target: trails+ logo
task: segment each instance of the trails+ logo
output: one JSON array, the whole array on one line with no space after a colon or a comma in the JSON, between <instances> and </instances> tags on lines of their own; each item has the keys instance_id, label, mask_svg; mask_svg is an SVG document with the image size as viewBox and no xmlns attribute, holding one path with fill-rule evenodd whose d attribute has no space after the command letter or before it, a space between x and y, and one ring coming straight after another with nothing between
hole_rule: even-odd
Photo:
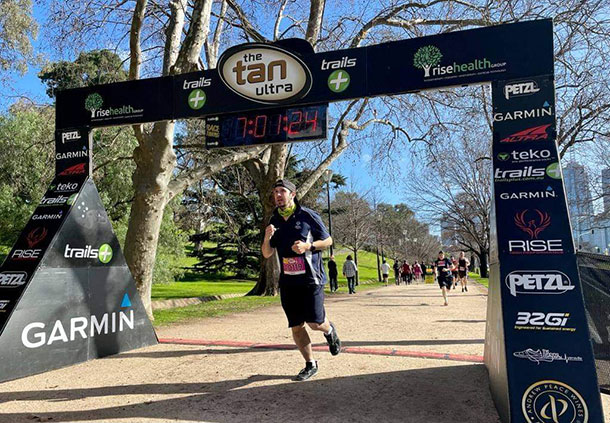
<instances>
[{"instance_id":1,"label":"trails+ logo","mask_svg":"<svg viewBox=\"0 0 610 423\"><path fill-rule=\"evenodd\" d=\"M500 193L500 199L505 200L510 200L533 199L537 199L556 198L557 196L556 192L549 185L546 190L540 191L525 191L508 193L506 192Z\"/></svg>"},{"instance_id":2,"label":"trails+ logo","mask_svg":"<svg viewBox=\"0 0 610 423\"><path fill-rule=\"evenodd\" d=\"M493 118L494 122L510 121L533 118L537 118L547 116L553 116L553 106L546 102L545 102L542 107L523 110L519 110L511 111L503 113L495 113Z\"/></svg>"},{"instance_id":3,"label":"trails+ logo","mask_svg":"<svg viewBox=\"0 0 610 423\"><path fill-rule=\"evenodd\" d=\"M573 290L575 287L571 282L567 275L558 271L534 270L528 271L514 271L508 274L505 279L505 283L509 290L512 296L516 296L519 294L561 294Z\"/></svg>"},{"instance_id":4,"label":"trails+ logo","mask_svg":"<svg viewBox=\"0 0 610 423\"><path fill-rule=\"evenodd\" d=\"M78 131L70 131L68 132L63 132L61 135L61 139L62 143L64 143L72 141L76 141L81 139L81 137Z\"/></svg>"},{"instance_id":5,"label":"trails+ logo","mask_svg":"<svg viewBox=\"0 0 610 423\"><path fill-rule=\"evenodd\" d=\"M472 62L462 63L453 62L452 64L445 66L440 66L443 55L441 51L435 46L430 45L419 48L413 56L413 66L424 71L424 79L431 78L437 79L454 77L460 74L465 74L472 75L481 72L489 72L489 69L496 69L505 68L506 63L492 63L486 58L474 59Z\"/></svg>"},{"instance_id":6,"label":"trails+ logo","mask_svg":"<svg viewBox=\"0 0 610 423\"><path fill-rule=\"evenodd\" d=\"M512 142L531 141L546 140L550 137L546 130L552 125L550 124L544 124L546 125L535 126L513 134L505 138L500 140L500 142Z\"/></svg>"},{"instance_id":7,"label":"trails+ logo","mask_svg":"<svg viewBox=\"0 0 610 423\"><path fill-rule=\"evenodd\" d=\"M67 168L58 174L58 176L70 176L83 174L87 171L85 169L86 163L81 163Z\"/></svg>"},{"instance_id":8,"label":"trails+ logo","mask_svg":"<svg viewBox=\"0 0 610 423\"><path fill-rule=\"evenodd\" d=\"M525 96L527 95L534 94L540 91L539 87L535 81L524 81L505 85L504 90L504 94L506 99L508 100L513 97Z\"/></svg>"},{"instance_id":9,"label":"trails+ logo","mask_svg":"<svg viewBox=\"0 0 610 423\"><path fill-rule=\"evenodd\" d=\"M553 155L550 149L546 149L538 150L528 149L530 150L520 151L503 152L498 154L497 158L502 161L507 161L510 159L511 163L516 163L533 162L542 161L550 159Z\"/></svg>"},{"instance_id":10,"label":"trails+ logo","mask_svg":"<svg viewBox=\"0 0 610 423\"><path fill-rule=\"evenodd\" d=\"M98 248L94 248L90 245L87 245L83 248L71 248L69 244L66 244L64 254L64 258L71 259L88 259L97 258L101 263L106 264L112 260L113 254L113 250L109 244L103 244Z\"/></svg>"},{"instance_id":11,"label":"trails+ logo","mask_svg":"<svg viewBox=\"0 0 610 423\"><path fill-rule=\"evenodd\" d=\"M530 385L525 391L522 398L522 411L526 420L532 423L588 423L589 415L587 405L581 394L569 385L565 383L553 380L543 380Z\"/></svg>"},{"instance_id":12,"label":"trails+ logo","mask_svg":"<svg viewBox=\"0 0 610 423\"><path fill-rule=\"evenodd\" d=\"M557 361L564 361L566 364L570 362L581 362L583 361L582 357L576 357L568 356L564 353L563 355L559 354L560 353L551 352L547 349L539 349L535 350L531 348L527 348L526 350L514 352L513 356L517 358L524 359L540 364L542 362L551 363Z\"/></svg>"},{"instance_id":13,"label":"trails+ logo","mask_svg":"<svg viewBox=\"0 0 610 423\"><path fill-rule=\"evenodd\" d=\"M43 197L39 205L40 207L55 206L60 206L67 205L71 206L75 201L78 194L73 194L70 196L60 195L56 197Z\"/></svg>"},{"instance_id":14,"label":"trails+ logo","mask_svg":"<svg viewBox=\"0 0 610 423\"><path fill-rule=\"evenodd\" d=\"M357 62L357 58L349 58L348 56L344 56L339 60L332 60L326 61L324 58L322 61L321 70L327 70L331 69L334 70L339 69L343 69L356 66Z\"/></svg>"},{"instance_id":15,"label":"trails+ logo","mask_svg":"<svg viewBox=\"0 0 610 423\"><path fill-rule=\"evenodd\" d=\"M211 85L211 79L203 77L200 78L194 81L189 81L185 80L183 83L183 90L197 89L198 88L207 87Z\"/></svg>"},{"instance_id":16,"label":"trails+ logo","mask_svg":"<svg viewBox=\"0 0 610 423\"><path fill-rule=\"evenodd\" d=\"M250 100L266 104L280 104L293 101L302 98L310 91L312 84L311 72L302 60L290 52L272 45L262 44L249 44L228 49L219 60L218 72L224 84L237 94Z\"/></svg>"},{"instance_id":17,"label":"trails+ logo","mask_svg":"<svg viewBox=\"0 0 610 423\"><path fill-rule=\"evenodd\" d=\"M17 287L21 286L25 284L27 280L27 273L23 272L0 272L0 288L10 288Z\"/></svg>"},{"instance_id":18,"label":"trails+ logo","mask_svg":"<svg viewBox=\"0 0 610 423\"><path fill-rule=\"evenodd\" d=\"M509 182L524 181L543 180L547 176L553 179L560 179L561 175L558 163L554 162L545 167L525 166L520 169L513 169L503 170L499 168L495 168L494 178L495 182Z\"/></svg>"},{"instance_id":19,"label":"trails+ logo","mask_svg":"<svg viewBox=\"0 0 610 423\"><path fill-rule=\"evenodd\" d=\"M99 121L122 117L142 116L143 112L143 109L136 109L130 105L124 105L117 107L112 107L102 108L104 102L102 96L97 93L93 93L86 96L84 108L91 112L91 121Z\"/></svg>"},{"instance_id":20,"label":"trails+ logo","mask_svg":"<svg viewBox=\"0 0 610 423\"><path fill-rule=\"evenodd\" d=\"M529 240L508 240L509 254L559 254L563 253L563 244L561 239L556 239L546 240L538 239L538 237L551 223L551 219L548 213L535 209L533 218L528 218L528 209L515 213L514 222L516 226L528 235Z\"/></svg>"},{"instance_id":21,"label":"trails+ logo","mask_svg":"<svg viewBox=\"0 0 610 423\"><path fill-rule=\"evenodd\" d=\"M573 327L566 327L567 324L570 318L570 313L558 312L551 312L547 313L541 312L518 312L514 328L518 330L531 330L554 331L559 331L574 332L577 330Z\"/></svg>"}]
</instances>

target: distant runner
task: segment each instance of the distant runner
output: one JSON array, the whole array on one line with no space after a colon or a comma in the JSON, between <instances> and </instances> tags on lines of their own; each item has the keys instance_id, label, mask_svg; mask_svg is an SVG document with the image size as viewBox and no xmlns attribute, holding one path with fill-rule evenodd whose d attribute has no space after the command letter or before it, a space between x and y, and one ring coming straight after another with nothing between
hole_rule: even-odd
<instances>
[{"instance_id":1,"label":"distant runner","mask_svg":"<svg viewBox=\"0 0 610 423\"><path fill-rule=\"evenodd\" d=\"M444 256L444 251L439 251L438 258L433 264L438 283L441 289L444 300L444 306L448 306L448 296L447 291L451 289L452 283L451 269L452 265L451 261Z\"/></svg>"},{"instance_id":2,"label":"distant runner","mask_svg":"<svg viewBox=\"0 0 610 423\"><path fill-rule=\"evenodd\" d=\"M276 251L280 264L280 273L279 282L281 303L288 320L294 341L306 362L305 368L296 376L295 380L302 381L309 379L318 372L318 362L314 360L311 340L307 331L305 323L312 329L323 332L332 355L340 354L341 344L335 326L327 319L324 307L324 285L326 281L321 251L333 244L332 240L318 214L307 208L301 207L296 199L296 186L290 181L283 179L276 182L273 189L273 196L276 206L269 224L266 228L261 252L265 258L270 258Z\"/></svg>"},{"instance_id":3,"label":"distant runner","mask_svg":"<svg viewBox=\"0 0 610 423\"><path fill-rule=\"evenodd\" d=\"M469 260L465 257L465 253L462 251L459 256L458 263L458 277L462 287L462 292L468 291L467 287L467 283L468 279L467 274L468 267L470 264Z\"/></svg>"},{"instance_id":4,"label":"distant runner","mask_svg":"<svg viewBox=\"0 0 610 423\"><path fill-rule=\"evenodd\" d=\"M383 262L381 266L381 270L383 281L384 282L385 282L386 287L388 284L388 280L390 269L389 263L388 265L385 259Z\"/></svg>"}]
</instances>

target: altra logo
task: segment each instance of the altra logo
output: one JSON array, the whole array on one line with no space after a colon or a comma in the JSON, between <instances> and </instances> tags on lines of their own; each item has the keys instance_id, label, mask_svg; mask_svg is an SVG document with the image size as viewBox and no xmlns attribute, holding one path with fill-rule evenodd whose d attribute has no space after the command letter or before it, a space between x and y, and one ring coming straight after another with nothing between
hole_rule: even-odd
<instances>
[{"instance_id":1,"label":"altra logo","mask_svg":"<svg viewBox=\"0 0 610 423\"><path fill-rule=\"evenodd\" d=\"M500 140L500 142L509 142L532 141L545 140L549 139L549 135L546 130L552 125L550 124L546 124L529 128L518 132L508 136Z\"/></svg>"},{"instance_id":2,"label":"altra logo","mask_svg":"<svg viewBox=\"0 0 610 423\"><path fill-rule=\"evenodd\" d=\"M558 271L536 270L530 270L526 271L514 271L508 274L505 279L505 283L513 297L519 294L562 294L566 292L571 291L575 288L566 274Z\"/></svg>"},{"instance_id":3,"label":"altra logo","mask_svg":"<svg viewBox=\"0 0 610 423\"><path fill-rule=\"evenodd\" d=\"M504 94L506 99L508 100L513 97L525 96L526 95L534 94L540 91L539 87L535 81L525 81L521 82L518 82L505 85L504 90Z\"/></svg>"},{"instance_id":4,"label":"altra logo","mask_svg":"<svg viewBox=\"0 0 610 423\"><path fill-rule=\"evenodd\" d=\"M71 176L76 175L83 174L87 171L85 169L86 163L81 163L67 168L58 174L58 176Z\"/></svg>"},{"instance_id":5,"label":"altra logo","mask_svg":"<svg viewBox=\"0 0 610 423\"><path fill-rule=\"evenodd\" d=\"M300 58L290 52L272 45L260 44L245 45L228 49L219 60L218 70L221 78L225 85L239 95L253 101L268 104L280 104L302 98L311 90L312 80L310 71Z\"/></svg>"}]
</instances>

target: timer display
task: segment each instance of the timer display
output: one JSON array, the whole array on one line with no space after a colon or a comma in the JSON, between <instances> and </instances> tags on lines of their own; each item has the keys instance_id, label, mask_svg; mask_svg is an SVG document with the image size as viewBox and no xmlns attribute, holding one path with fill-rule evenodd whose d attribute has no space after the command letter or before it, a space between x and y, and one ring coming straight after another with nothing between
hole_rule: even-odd
<instances>
[{"instance_id":1,"label":"timer display","mask_svg":"<svg viewBox=\"0 0 610 423\"><path fill-rule=\"evenodd\" d=\"M244 113L218 116L206 118L206 138L205 143L207 148L222 148L313 140L327 138L327 112L328 104L289 108L273 109Z\"/></svg>"}]
</instances>

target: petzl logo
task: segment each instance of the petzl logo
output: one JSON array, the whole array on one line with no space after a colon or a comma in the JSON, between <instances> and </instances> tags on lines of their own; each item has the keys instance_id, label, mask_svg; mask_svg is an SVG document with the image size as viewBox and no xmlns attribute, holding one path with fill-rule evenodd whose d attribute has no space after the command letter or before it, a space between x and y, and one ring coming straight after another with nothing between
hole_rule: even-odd
<instances>
[{"instance_id":1,"label":"petzl logo","mask_svg":"<svg viewBox=\"0 0 610 423\"><path fill-rule=\"evenodd\" d=\"M505 283L509 290L512 296L516 296L519 294L561 294L573 290L575 287L571 282L567 275L558 271L534 270L528 271L514 271L508 274L505 279Z\"/></svg>"},{"instance_id":2,"label":"petzl logo","mask_svg":"<svg viewBox=\"0 0 610 423\"><path fill-rule=\"evenodd\" d=\"M546 130L552 125L550 124L546 124L533 127L520 131L500 140L500 142L512 142L531 141L546 140L550 137Z\"/></svg>"},{"instance_id":3,"label":"petzl logo","mask_svg":"<svg viewBox=\"0 0 610 423\"><path fill-rule=\"evenodd\" d=\"M526 420L532 423L588 423L588 417L589 417L587 405L581 394L569 385L565 383L553 380L543 380L530 385L525 391L522 398L522 411Z\"/></svg>"},{"instance_id":4,"label":"petzl logo","mask_svg":"<svg viewBox=\"0 0 610 423\"><path fill-rule=\"evenodd\" d=\"M0 272L0 288L10 288L17 287L21 286L25 284L27 280L27 273L23 272Z\"/></svg>"},{"instance_id":5,"label":"petzl logo","mask_svg":"<svg viewBox=\"0 0 610 423\"><path fill-rule=\"evenodd\" d=\"M62 143L79 140L81 139L81 137L78 131L72 131L68 132L62 132L61 137Z\"/></svg>"},{"instance_id":6,"label":"petzl logo","mask_svg":"<svg viewBox=\"0 0 610 423\"><path fill-rule=\"evenodd\" d=\"M540 91L536 82L534 81L525 81L521 82L507 84L504 88L504 94L506 99L508 100L513 97L524 96L536 93Z\"/></svg>"},{"instance_id":7,"label":"petzl logo","mask_svg":"<svg viewBox=\"0 0 610 423\"><path fill-rule=\"evenodd\" d=\"M239 95L253 101L266 104L280 104L296 100L305 96L311 88L312 82L311 73L303 61L290 52L272 45L260 44L249 44L228 49L219 60L218 70L221 78L225 85Z\"/></svg>"},{"instance_id":8,"label":"petzl logo","mask_svg":"<svg viewBox=\"0 0 610 423\"><path fill-rule=\"evenodd\" d=\"M69 176L83 174L85 173L85 167L86 163L81 163L67 168L58 174L58 176Z\"/></svg>"}]
</instances>

